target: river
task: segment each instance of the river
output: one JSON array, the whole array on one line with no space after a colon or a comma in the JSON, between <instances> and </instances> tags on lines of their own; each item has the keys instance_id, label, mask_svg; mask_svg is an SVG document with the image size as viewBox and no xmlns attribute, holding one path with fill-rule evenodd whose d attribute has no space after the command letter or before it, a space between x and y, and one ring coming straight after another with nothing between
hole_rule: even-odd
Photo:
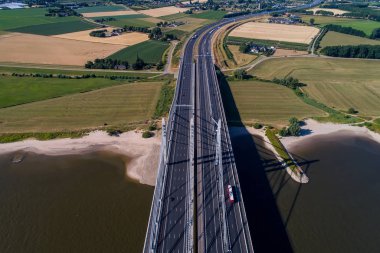
<instances>
[{"instance_id":1,"label":"river","mask_svg":"<svg viewBox=\"0 0 380 253\"><path fill-rule=\"evenodd\" d=\"M234 145L237 162L240 166L239 173L251 231L256 252L284 252L306 253L364 252L379 252L380 228L380 144L362 136L356 136L346 132L312 137L297 144L289 151L299 160L310 179L310 183L301 185L292 180L274 159L272 154L264 147L262 138L255 137L253 141L248 138L235 138Z\"/></svg>"},{"instance_id":2,"label":"river","mask_svg":"<svg viewBox=\"0 0 380 253\"><path fill-rule=\"evenodd\" d=\"M100 152L82 155L58 156L48 156L26 153L23 160L19 163L12 163L14 154L0 156L0 253L15 252L141 252L143 245L150 208L151 200L154 188L128 180L125 175L125 168L126 158L110 153Z\"/></svg>"}]
</instances>

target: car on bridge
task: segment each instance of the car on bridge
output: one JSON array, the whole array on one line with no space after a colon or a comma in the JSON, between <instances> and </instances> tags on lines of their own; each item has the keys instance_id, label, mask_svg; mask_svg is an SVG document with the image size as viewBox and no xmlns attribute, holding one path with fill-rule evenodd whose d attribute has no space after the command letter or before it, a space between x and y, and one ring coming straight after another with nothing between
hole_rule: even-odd
<instances>
[{"instance_id":1,"label":"car on bridge","mask_svg":"<svg viewBox=\"0 0 380 253\"><path fill-rule=\"evenodd\" d=\"M227 195L230 203L233 204L235 201L233 190L233 187L230 185L228 185L227 188Z\"/></svg>"}]
</instances>

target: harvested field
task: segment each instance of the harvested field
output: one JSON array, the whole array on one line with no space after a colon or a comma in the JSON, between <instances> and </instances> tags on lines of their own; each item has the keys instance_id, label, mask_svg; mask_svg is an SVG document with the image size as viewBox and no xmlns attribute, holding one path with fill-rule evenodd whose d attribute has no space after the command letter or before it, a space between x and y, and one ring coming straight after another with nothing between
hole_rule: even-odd
<instances>
[{"instance_id":1,"label":"harvested field","mask_svg":"<svg viewBox=\"0 0 380 253\"><path fill-rule=\"evenodd\" d=\"M181 13L186 11L190 9L188 8L180 8L173 6L168 6L170 7L165 7L153 9L143 10L142 10L138 12L152 17L158 17L175 14L177 13Z\"/></svg>"},{"instance_id":2,"label":"harvested field","mask_svg":"<svg viewBox=\"0 0 380 253\"><path fill-rule=\"evenodd\" d=\"M88 18L99 17L111 17L116 16L131 15L135 15L139 13L133 10L123 10L121 11L114 11L100 12L82 13L83 16Z\"/></svg>"},{"instance_id":3,"label":"harvested field","mask_svg":"<svg viewBox=\"0 0 380 253\"><path fill-rule=\"evenodd\" d=\"M346 112L351 106L359 111L359 115L368 116L380 116L380 81L380 61L373 60L349 59L299 58L284 58L282 59L273 59L264 61L249 73L261 78L271 80L275 77L280 78L287 76L292 76L307 84L307 86L302 88L313 98L329 106Z\"/></svg>"},{"instance_id":4,"label":"harvested field","mask_svg":"<svg viewBox=\"0 0 380 253\"><path fill-rule=\"evenodd\" d=\"M248 22L234 29L229 35L231 36L247 38L266 40L292 42L309 44L312 40L318 33L320 30L314 27L293 25L289 25L266 23Z\"/></svg>"},{"instance_id":5,"label":"harvested field","mask_svg":"<svg viewBox=\"0 0 380 253\"><path fill-rule=\"evenodd\" d=\"M228 96L228 92L223 89L224 102L228 119L230 121L238 121L239 114L243 123L251 123L258 122L275 126L280 127L287 125L289 118L294 116L301 119L306 117L319 116L324 116L325 113L313 107L306 104L297 97L292 90L276 84L251 80L253 81L236 81L230 82L230 88L232 92L233 100ZM234 100L237 106L238 112L232 112Z\"/></svg>"},{"instance_id":6,"label":"harvested field","mask_svg":"<svg viewBox=\"0 0 380 253\"><path fill-rule=\"evenodd\" d=\"M316 13L314 12L320 11L324 11L333 12L335 16L336 15L340 15L346 13L348 13L348 11L341 10L339 9L323 8L313 8L308 10L309 11L313 11L314 15Z\"/></svg>"},{"instance_id":7,"label":"harvested field","mask_svg":"<svg viewBox=\"0 0 380 253\"><path fill-rule=\"evenodd\" d=\"M85 31L70 33L59 35L54 36L54 37L73 40L92 42L103 43L107 44L122 45L128 46L133 45L149 40L148 34L144 33L134 32L128 33L124 33L118 36L114 36L103 38L90 36L89 33L93 30L88 30L86 31ZM106 29L112 32L112 29L114 28L110 27ZM92 29L95 30L100 30L98 29Z\"/></svg>"},{"instance_id":8,"label":"harvested field","mask_svg":"<svg viewBox=\"0 0 380 253\"><path fill-rule=\"evenodd\" d=\"M276 57L291 56L308 55L308 52L306 51L291 50L285 49L276 49L275 53L272 55Z\"/></svg>"},{"instance_id":9,"label":"harvested field","mask_svg":"<svg viewBox=\"0 0 380 253\"><path fill-rule=\"evenodd\" d=\"M336 32L332 31L329 31L322 39L320 43L321 48L328 46L350 45L380 45L380 41L378 40L374 40L366 38L350 35Z\"/></svg>"},{"instance_id":10,"label":"harvested field","mask_svg":"<svg viewBox=\"0 0 380 253\"><path fill-rule=\"evenodd\" d=\"M45 132L66 131L93 128L102 127L106 123L110 126L144 121L150 119L154 112L160 92L162 86L162 82L151 82L147 83L126 84L68 96L6 108L0 109L0 132L4 133L9 132Z\"/></svg>"},{"instance_id":11,"label":"harvested field","mask_svg":"<svg viewBox=\"0 0 380 253\"><path fill-rule=\"evenodd\" d=\"M19 34L13 33L12 36L0 37L0 53L2 62L25 63L64 65L73 65L82 66L89 60L93 60L97 58L104 58L113 53L116 52L125 47L124 45L116 45L81 41L77 41L59 38L36 35L28 34Z\"/></svg>"},{"instance_id":12,"label":"harvested field","mask_svg":"<svg viewBox=\"0 0 380 253\"><path fill-rule=\"evenodd\" d=\"M10 31L15 32L34 34L41 35L55 35L74 32L86 30L98 27L98 25L83 20L79 20L77 21L73 21L53 23L37 25L27 26L8 30Z\"/></svg>"}]
</instances>

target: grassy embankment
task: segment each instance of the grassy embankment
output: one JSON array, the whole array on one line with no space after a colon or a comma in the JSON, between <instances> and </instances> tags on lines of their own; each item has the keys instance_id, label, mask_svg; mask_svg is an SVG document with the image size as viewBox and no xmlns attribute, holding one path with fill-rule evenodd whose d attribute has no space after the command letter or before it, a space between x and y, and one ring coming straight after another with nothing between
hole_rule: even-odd
<instances>
[{"instance_id":1,"label":"grassy embankment","mask_svg":"<svg viewBox=\"0 0 380 253\"><path fill-rule=\"evenodd\" d=\"M340 123L353 123L380 117L380 103L378 103L380 95L380 85L378 81L380 77L378 70L380 67L380 62L374 61L358 60L311 58L295 58L293 59L274 59L268 60L262 63L249 73L262 79L271 80L274 78L282 78L290 76L297 78L303 83L308 84L300 90L306 95L300 97L305 102L330 114L330 117L314 117L320 121L330 121ZM357 115L348 115L347 110L352 107L359 111Z\"/></svg>"},{"instance_id":2,"label":"grassy embankment","mask_svg":"<svg viewBox=\"0 0 380 253\"><path fill-rule=\"evenodd\" d=\"M162 56L165 51L169 46L170 43L158 41L150 40L126 48L119 51L107 57L107 58L112 59L122 60L127 59L131 63L135 62L138 57L144 60L145 63L155 64L159 62L162 58Z\"/></svg>"}]
</instances>

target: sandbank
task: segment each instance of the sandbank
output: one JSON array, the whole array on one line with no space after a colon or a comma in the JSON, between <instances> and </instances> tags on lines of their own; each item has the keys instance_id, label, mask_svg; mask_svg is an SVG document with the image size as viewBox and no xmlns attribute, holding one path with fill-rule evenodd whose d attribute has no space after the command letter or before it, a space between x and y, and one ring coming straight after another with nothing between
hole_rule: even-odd
<instances>
[{"instance_id":1,"label":"sandbank","mask_svg":"<svg viewBox=\"0 0 380 253\"><path fill-rule=\"evenodd\" d=\"M355 136L360 136L369 138L380 143L380 134L375 133L364 127L355 126L344 124L324 123L320 123L316 121L311 119L305 120L305 125L301 127L303 131L301 136L297 137L285 137L281 138L281 141L286 148L289 149L297 145L302 141L318 135L323 135L342 132L354 135Z\"/></svg>"},{"instance_id":2,"label":"sandbank","mask_svg":"<svg viewBox=\"0 0 380 253\"><path fill-rule=\"evenodd\" d=\"M99 151L108 151L123 155L129 158L126 170L126 175L130 178L136 180L140 183L155 186L161 139L159 135L151 138L146 139L142 138L141 132L130 131L122 134L118 137L110 136L104 131L95 131L81 138L75 139L69 139L69 138L44 141L39 141L33 139L10 143L0 144L0 154L6 154L21 151L30 152L47 155L74 155L94 152Z\"/></svg>"}]
</instances>

